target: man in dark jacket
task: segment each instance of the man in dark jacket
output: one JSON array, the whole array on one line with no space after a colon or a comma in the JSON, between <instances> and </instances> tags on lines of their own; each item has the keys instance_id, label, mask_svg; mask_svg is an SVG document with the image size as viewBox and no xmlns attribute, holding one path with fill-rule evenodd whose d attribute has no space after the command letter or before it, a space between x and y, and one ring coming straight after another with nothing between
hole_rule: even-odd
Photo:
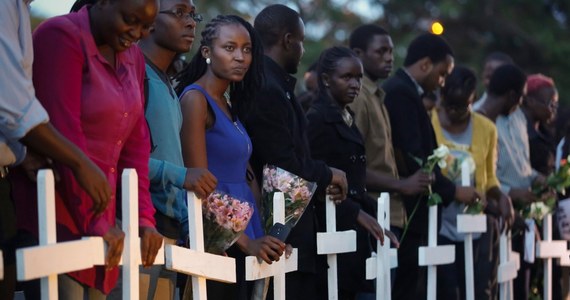
<instances>
[{"instance_id":1,"label":"man in dark jacket","mask_svg":"<svg viewBox=\"0 0 570 300\"><path fill-rule=\"evenodd\" d=\"M271 5L262 10L254 21L254 26L261 38L265 53L265 82L258 96L258 101L250 113L240 117L244 122L253 144L252 165L258 179L261 179L262 166L270 163L310 181L317 182L319 190L326 190L338 204L346 198L347 184L345 173L337 169L328 167L325 163L311 159L306 132L306 121L303 110L295 98L294 89L296 81L290 74L296 73L301 58L303 54L304 24L298 13L284 5ZM299 250L298 271L286 274L287 299L316 299L315 267L316 259L316 232L314 212L314 205L310 204L306 211L291 232L286 241Z\"/></svg>"},{"instance_id":2,"label":"man in dark jacket","mask_svg":"<svg viewBox=\"0 0 570 300\"><path fill-rule=\"evenodd\" d=\"M451 72L454 66L453 51L444 39L435 35L423 34L412 41L408 48L408 52L404 62L404 67L396 72L394 76L388 79L383 85L385 93L385 103L389 113L392 130L392 139L395 152L398 171L402 176L411 176L422 167L414 159L418 158L425 162L437 146L435 135L430 120L422 102L422 94L431 92L444 85L445 79ZM418 267L418 247L427 245L428 209L426 197L418 197L408 196L403 198L405 208L409 217L419 201L414 217L408 221L408 232L398 251L398 257L399 265L397 269L393 295L394 299L425 299L427 282L426 267ZM468 204L480 197L473 187L457 187L450 181L442 175L437 165L434 171L433 191L441 196L445 205L454 200Z\"/></svg>"}]
</instances>

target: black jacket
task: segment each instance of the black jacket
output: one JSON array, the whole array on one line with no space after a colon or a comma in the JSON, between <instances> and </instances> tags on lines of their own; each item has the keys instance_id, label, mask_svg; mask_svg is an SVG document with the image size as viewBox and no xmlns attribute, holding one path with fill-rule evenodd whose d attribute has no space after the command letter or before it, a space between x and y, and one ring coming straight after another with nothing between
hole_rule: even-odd
<instances>
[{"instance_id":1,"label":"black jacket","mask_svg":"<svg viewBox=\"0 0 570 300\"><path fill-rule=\"evenodd\" d=\"M365 283L365 262L371 253L371 246L368 232L357 223L357 217L361 209L366 210L369 214L374 215L374 201L366 194L366 159L364 141L355 123L349 127L343 120L340 107L327 98L321 96L315 101L307 112L308 126L308 134L313 158L325 161L329 166L337 168L346 172L349 191L346 200L336 207L336 223L338 231L351 230L357 230L357 251L338 255L338 271L339 290L349 293L355 293L359 291L370 291L370 282ZM326 231L326 211L324 203L324 194L320 194L320 201L315 204L320 227L319 231Z\"/></svg>"},{"instance_id":2,"label":"black jacket","mask_svg":"<svg viewBox=\"0 0 570 300\"><path fill-rule=\"evenodd\" d=\"M251 163L257 178L261 180L262 167L266 164L272 164L295 174L307 180L317 182L319 190L325 189L332 179L332 173L324 162L313 160L310 155L308 140L306 134L306 120L303 110L295 98L294 89L296 82L295 78L286 73L280 66L269 57L265 57L264 63L265 81L262 88L257 95L254 106L249 114L240 116L253 143L253 150ZM291 232L286 242L299 249L299 258L298 271L314 272L316 255L316 230L314 214L314 205L310 204L306 211Z\"/></svg>"},{"instance_id":3,"label":"black jacket","mask_svg":"<svg viewBox=\"0 0 570 300\"><path fill-rule=\"evenodd\" d=\"M420 158L424 163L437 147L436 137L429 117L422 103L422 99L413 81L403 70L399 69L393 76L384 82L383 87L385 94L385 104L389 113L392 130L392 140L396 156L398 171L401 176L406 177L413 175L420 167L413 157ZM409 226L409 231L427 235L428 221L428 214L427 197L412 196L403 198L408 218L419 199L421 202L415 215ZM440 173L440 169L436 166L434 170L436 180L431 189L441 196L445 205L454 200L456 185Z\"/></svg>"}]
</instances>

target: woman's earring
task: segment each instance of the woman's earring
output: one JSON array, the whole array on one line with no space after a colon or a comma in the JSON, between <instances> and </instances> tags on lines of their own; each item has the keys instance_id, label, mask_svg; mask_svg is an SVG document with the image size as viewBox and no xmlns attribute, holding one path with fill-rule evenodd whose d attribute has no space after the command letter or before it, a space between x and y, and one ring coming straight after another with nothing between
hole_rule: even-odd
<instances>
[{"instance_id":1,"label":"woman's earring","mask_svg":"<svg viewBox=\"0 0 570 300\"><path fill-rule=\"evenodd\" d=\"M206 64L210 65L209 64L211 63L211 59L210 58L206 58Z\"/></svg>"}]
</instances>

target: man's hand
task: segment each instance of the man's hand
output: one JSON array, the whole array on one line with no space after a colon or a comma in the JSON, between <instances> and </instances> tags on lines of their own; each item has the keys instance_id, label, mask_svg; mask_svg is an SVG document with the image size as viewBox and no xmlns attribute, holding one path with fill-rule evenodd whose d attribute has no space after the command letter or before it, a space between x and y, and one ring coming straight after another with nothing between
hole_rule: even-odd
<instances>
[{"instance_id":1,"label":"man's hand","mask_svg":"<svg viewBox=\"0 0 570 300\"><path fill-rule=\"evenodd\" d=\"M125 235L119 228L115 227L111 227L105 234L103 237L104 240L108 245L106 258L105 263L107 270L109 270L119 265L124 245L124 239Z\"/></svg>"},{"instance_id":2,"label":"man's hand","mask_svg":"<svg viewBox=\"0 0 570 300\"><path fill-rule=\"evenodd\" d=\"M530 189L518 188L513 188L509 191L509 195L512 200L512 202L517 204L520 206L525 206L533 202L539 201L538 200L538 199Z\"/></svg>"},{"instance_id":3,"label":"man's hand","mask_svg":"<svg viewBox=\"0 0 570 300\"><path fill-rule=\"evenodd\" d=\"M80 186L86 191L93 201L93 210L97 216L104 212L112 195L112 191L105 175L92 161L85 156L84 156L76 168L72 169L75 177Z\"/></svg>"},{"instance_id":4,"label":"man's hand","mask_svg":"<svg viewBox=\"0 0 570 300\"><path fill-rule=\"evenodd\" d=\"M211 194L214 190L217 184L217 179L211 172L206 169L202 168L188 168L186 174L183 188L186 190L195 192L199 198L204 198Z\"/></svg>"},{"instance_id":5,"label":"man's hand","mask_svg":"<svg viewBox=\"0 0 570 300\"><path fill-rule=\"evenodd\" d=\"M503 226L499 229L501 229L501 233L504 229L510 230L514 222L515 217L515 213L514 208L512 204L511 198L506 195L503 193L501 193L501 196L498 201L499 203L499 208L503 222Z\"/></svg>"},{"instance_id":6,"label":"man's hand","mask_svg":"<svg viewBox=\"0 0 570 300\"><path fill-rule=\"evenodd\" d=\"M37 182L37 173L40 169L44 169L48 168L53 170L55 180L59 182L59 176L57 172L53 168L52 161L47 158L37 154L35 152L28 150L26 156L22 162L21 166L24 171L29 179L34 182Z\"/></svg>"},{"instance_id":7,"label":"man's hand","mask_svg":"<svg viewBox=\"0 0 570 300\"><path fill-rule=\"evenodd\" d=\"M424 193L428 190L428 185L432 183L430 174L425 172L421 170L417 170L412 176L400 180L399 183L398 192L404 195L408 196L412 196Z\"/></svg>"},{"instance_id":8,"label":"man's hand","mask_svg":"<svg viewBox=\"0 0 570 300\"><path fill-rule=\"evenodd\" d=\"M377 220L362 210L360 210L357 217L357 222L372 235L375 239L380 241L381 245L385 244L384 243L384 232L382 228L378 223Z\"/></svg>"},{"instance_id":9,"label":"man's hand","mask_svg":"<svg viewBox=\"0 0 570 300\"><path fill-rule=\"evenodd\" d=\"M139 232L141 239L141 259L143 267L149 267L153 265L157 254L163 242L163 237L155 228L149 227L140 227Z\"/></svg>"},{"instance_id":10,"label":"man's hand","mask_svg":"<svg viewBox=\"0 0 570 300\"><path fill-rule=\"evenodd\" d=\"M483 201L484 203L484 199L474 187L470 187L458 186L456 188L455 197L456 201L457 201L466 205L468 205L479 201Z\"/></svg>"},{"instance_id":11,"label":"man's hand","mask_svg":"<svg viewBox=\"0 0 570 300\"><path fill-rule=\"evenodd\" d=\"M327 194L330 195L332 201L338 204L341 201L345 200L347 193L348 189L348 185L345 172L336 168L330 167L332 174L332 179L330 184L327 188Z\"/></svg>"}]
</instances>

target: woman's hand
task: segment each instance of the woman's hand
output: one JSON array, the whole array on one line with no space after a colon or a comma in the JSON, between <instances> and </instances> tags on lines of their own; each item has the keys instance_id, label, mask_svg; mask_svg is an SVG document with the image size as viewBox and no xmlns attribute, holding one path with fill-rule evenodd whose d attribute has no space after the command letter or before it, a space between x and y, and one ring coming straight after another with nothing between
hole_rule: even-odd
<instances>
[{"instance_id":1,"label":"woman's hand","mask_svg":"<svg viewBox=\"0 0 570 300\"><path fill-rule=\"evenodd\" d=\"M141 259L143 267L149 267L153 265L157 254L163 242L163 237L155 228L149 227L140 227L141 245Z\"/></svg>"},{"instance_id":2,"label":"woman's hand","mask_svg":"<svg viewBox=\"0 0 570 300\"><path fill-rule=\"evenodd\" d=\"M105 234L103 237L104 241L108 244L106 259L105 257L105 263L107 270L109 270L119 265L124 245L124 240L125 234L117 227L111 227Z\"/></svg>"},{"instance_id":3,"label":"woman's hand","mask_svg":"<svg viewBox=\"0 0 570 300\"><path fill-rule=\"evenodd\" d=\"M253 255L271 265L273 261L278 261L285 250L286 249L286 245L278 239L274 237L270 236L264 236L260 238L253 240L249 239L245 234L242 234L238 240L238 244L244 253L248 255Z\"/></svg>"}]
</instances>

